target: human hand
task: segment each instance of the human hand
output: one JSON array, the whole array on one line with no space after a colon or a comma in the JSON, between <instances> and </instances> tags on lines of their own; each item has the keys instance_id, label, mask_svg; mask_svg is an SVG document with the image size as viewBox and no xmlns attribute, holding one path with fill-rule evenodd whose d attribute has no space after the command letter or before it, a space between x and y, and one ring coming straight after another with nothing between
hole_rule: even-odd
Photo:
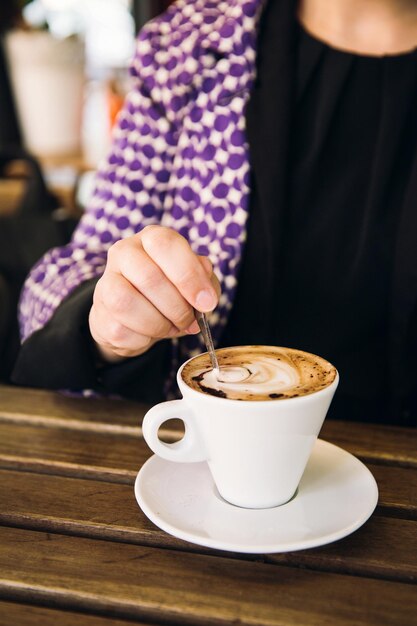
<instances>
[{"instance_id":1,"label":"human hand","mask_svg":"<svg viewBox=\"0 0 417 626\"><path fill-rule=\"evenodd\" d=\"M193 308L203 312L208 312L214 309L218 302L220 287L208 258L196 255L191 249L186 239L171 229L156 225L144 228L140 233L117 242L109 249L106 269L96 286L89 318L90 331L101 357L108 362L114 362L145 353L157 340L198 333L199 328L194 316Z\"/></svg>"}]
</instances>

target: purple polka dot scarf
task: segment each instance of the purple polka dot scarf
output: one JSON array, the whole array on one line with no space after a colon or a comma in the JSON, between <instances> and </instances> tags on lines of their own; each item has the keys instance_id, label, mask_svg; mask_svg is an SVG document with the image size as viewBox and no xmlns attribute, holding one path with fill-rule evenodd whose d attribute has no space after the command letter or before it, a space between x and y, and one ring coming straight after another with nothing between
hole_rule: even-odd
<instances>
[{"instance_id":1,"label":"purple polka dot scarf","mask_svg":"<svg viewBox=\"0 0 417 626\"><path fill-rule=\"evenodd\" d=\"M131 69L133 87L127 97L115 130L110 154L98 170L94 195L69 245L48 252L33 269L25 284L20 307L20 320L23 340L36 330L44 326L65 297L80 284L103 273L108 249L116 240L133 235L149 224L160 224L174 229L183 235L197 254L209 256L222 287L220 303L210 320L214 341L218 341L232 305L246 232L250 176L244 110L255 75L255 66L257 25L263 4L262 0L178 0L163 15L147 24L139 35ZM200 336L190 336L172 342L172 373L180 362L205 349Z\"/></svg>"}]
</instances>

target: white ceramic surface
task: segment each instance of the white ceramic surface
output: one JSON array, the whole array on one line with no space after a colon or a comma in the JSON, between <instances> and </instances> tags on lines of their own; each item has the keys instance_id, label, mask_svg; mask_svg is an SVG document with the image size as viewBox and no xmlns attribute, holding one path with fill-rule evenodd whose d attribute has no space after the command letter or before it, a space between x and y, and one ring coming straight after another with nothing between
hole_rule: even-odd
<instances>
[{"instance_id":1,"label":"white ceramic surface","mask_svg":"<svg viewBox=\"0 0 417 626\"><path fill-rule=\"evenodd\" d=\"M332 444L317 440L295 497L289 502L278 507L260 510L240 508L225 502L218 493L206 463L174 463L153 455L139 471L135 484L135 494L138 504L149 519L158 527L176 537L193 543L216 549L246 553L266 553L294 551L323 545L345 537L355 531L370 517L376 506L378 498L378 489L374 478L366 466L348 452Z\"/></svg>"},{"instance_id":2,"label":"white ceramic surface","mask_svg":"<svg viewBox=\"0 0 417 626\"><path fill-rule=\"evenodd\" d=\"M244 401L228 399L196 391L185 384L181 375L184 364L178 371L177 380L183 399L164 402L153 407L146 413L142 426L144 438L154 453L166 460L183 463L207 461L215 483L222 497L227 501L237 506L251 508L268 508L288 502L294 495L324 420L338 383L338 376L329 386L314 393L288 399L261 401ZM170 418L181 418L185 424L185 434L182 440L173 444L168 444L161 441L158 436L159 427Z\"/></svg>"}]
</instances>

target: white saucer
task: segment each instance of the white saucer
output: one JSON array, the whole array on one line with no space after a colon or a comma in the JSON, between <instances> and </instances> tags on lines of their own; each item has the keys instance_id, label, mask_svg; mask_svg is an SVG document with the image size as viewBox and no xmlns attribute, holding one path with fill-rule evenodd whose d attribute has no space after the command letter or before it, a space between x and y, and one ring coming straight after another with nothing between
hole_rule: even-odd
<instances>
[{"instance_id":1,"label":"white saucer","mask_svg":"<svg viewBox=\"0 0 417 626\"><path fill-rule=\"evenodd\" d=\"M342 538L357 530L371 515L377 505L378 489L374 477L362 463L348 452L328 442L317 440L296 495L289 503L275 508L258 510L239 508L224 501L218 493L206 463L175 463L153 456L145 463L139 472L135 484L135 494L138 504L149 519L158 527L176 537L193 543L217 549L246 553L266 553L294 551L323 545Z\"/></svg>"}]
</instances>

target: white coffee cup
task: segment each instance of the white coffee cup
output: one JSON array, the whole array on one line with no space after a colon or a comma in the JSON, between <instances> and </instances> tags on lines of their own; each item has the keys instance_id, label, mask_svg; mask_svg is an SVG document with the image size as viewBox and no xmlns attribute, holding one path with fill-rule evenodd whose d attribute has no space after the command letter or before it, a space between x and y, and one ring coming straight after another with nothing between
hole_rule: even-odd
<instances>
[{"instance_id":1,"label":"white coffee cup","mask_svg":"<svg viewBox=\"0 0 417 626\"><path fill-rule=\"evenodd\" d=\"M268 508L284 504L294 496L338 384L339 375L325 388L302 396L276 400L235 400L215 396L195 390L186 384L181 375L185 362L178 371L177 380L183 398L158 404L149 410L145 416L142 427L145 440L154 453L168 461L181 462L196 462L207 461L215 484L221 497L233 505L248 508ZM158 430L164 422L174 418L180 418L185 423L185 433L183 439L174 443L165 443L158 438Z\"/></svg>"}]
</instances>

